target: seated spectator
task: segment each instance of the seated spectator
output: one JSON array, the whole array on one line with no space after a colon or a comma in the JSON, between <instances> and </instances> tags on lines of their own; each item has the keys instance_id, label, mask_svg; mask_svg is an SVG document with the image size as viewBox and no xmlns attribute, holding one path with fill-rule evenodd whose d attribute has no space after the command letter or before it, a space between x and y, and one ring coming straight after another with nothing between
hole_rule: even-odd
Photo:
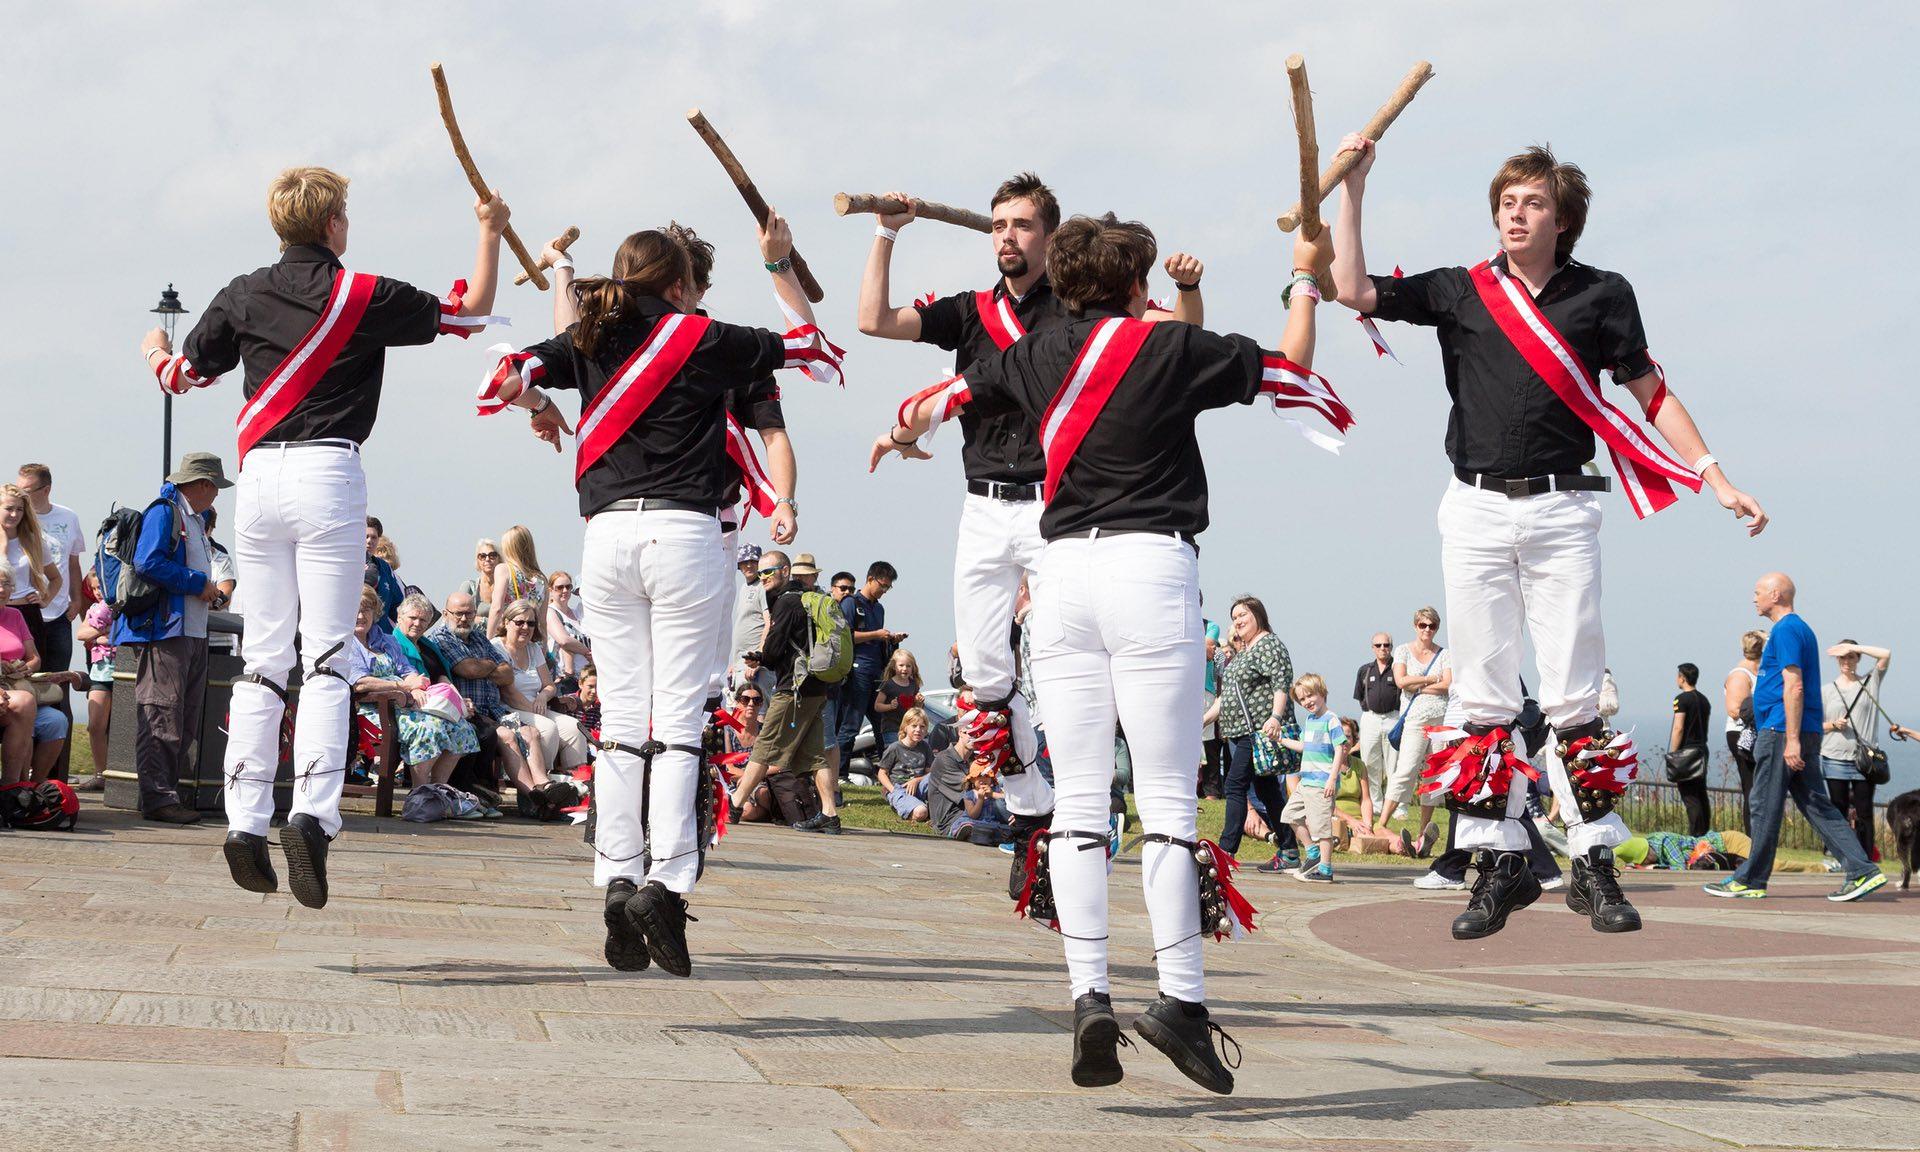
<instances>
[{"instance_id":1,"label":"seated spectator","mask_svg":"<svg viewBox=\"0 0 1920 1152\"><path fill-rule=\"evenodd\" d=\"M33 746L27 782L36 784L50 778L70 735L71 721L67 714L57 707L40 704L35 711L32 729ZM65 682L79 684L79 672L68 672L55 675L73 678Z\"/></svg>"},{"instance_id":2,"label":"seated spectator","mask_svg":"<svg viewBox=\"0 0 1920 1152\"><path fill-rule=\"evenodd\" d=\"M522 740L523 727L502 699L500 684L512 682L513 671L504 654L475 627L476 607L471 595L458 591L447 599L443 619L425 634L424 639L447 670L448 677L467 703L470 722L477 728L484 726L496 739L500 763L522 797L523 811L532 796L551 782L538 760L529 761Z\"/></svg>"},{"instance_id":3,"label":"seated spectator","mask_svg":"<svg viewBox=\"0 0 1920 1152\"><path fill-rule=\"evenodd\" d=\"M734 696L733 716L741 726L739 730L722 726L727 752L750 751L760 732L764 720L768 698L758 685L748 684L737 691Z\"/></svg>"},{"instance_id":4,"label":"seated spectator","mask_svg":"<svg viewBox=\"0 0 1920 1152\"><path fill-rule=\"evenodd\" d=\"M588 662L580 670L576 678L576 690L569 695L555 698L550 704L550 709L575 718L593 742L598 740L601 721L601 705L597 690L598 677L596 667Z\"/></svg>"},{"instance_id":5,"label":"seated spectator","mask_svg":"<svg viewBox=\"0 0 1920 1152\"><path fill-rule=\"evenodd\" d=\"M921 674L915 657L906 649L898 649L888 661L886 677L877 686L871 705L874 713L876 754L882 754L896 739L906 711L919 704L922 688Z\"/></svg>"},{"instance_id":6,"label":"seated spectator","mask_svg":"<svg viewBox=\"0 0 1920 1152\"><path fill-rule=\"evenodd\" d=\"M570 770L589 762L590 744L583 726L574 718L551 710L547 705L558 695L544 652L536 637L540 610L529 600L516 600L506 605L499 617L506 633L502 646L512 673L511 681L501 686L502 697L522 726L522 735L529 746L528 756L549 773L557 767Z\"/></svg>"},{"instance_id":7,"label":"seated spectator","mask_svg":"<svg viewBox=\"0 0 1920 1152\"><path fill-rule=\"evenodd\" d=\"M912 823L928 822L931 811L924 794L933 754L927 745L928 719L923 709L914 707L907 710L899 722L898 739L880 756L877 767L878 780L891 807L902 820Z\"/></svg>"},{"instance_id":8,"label":"seated spectator","mask_svg":"<svg viewBox=\"0 0 1920 1152\"><path fill-rule=\"evenodd\" d=\"M406 767L410 787L447 783L461 757L479 752L479 745L471 724L427 711L430 678L371 648L370 638L379 634L375 624L382 616L382 602L376 589L363 586L350 665L359 675L349 677L361 716L378 719L378 701L389 698L395 702L396 756Z\"/></svg>"},{"instance_id":9,"label":"seated spectator","mask_svg":"<svg viewBox=\"0 0 1920 1152\"><path fill-rule=\"evenodd\" d=\"M78 640L86 646L88 687L87 698L87 729L94 775L75 787L78 791L101 791L104 784L103 771L108 762L116 648L112 642L114 610L102 599L97 572L89 572L83 580L88 605L75 633Z\"/></svg>"},{"instance_id":10,"label":"seated spectator","mask_svg":"<svg viewBox=\"0 0 1920 1152\"><path fill-rule=\"evenodd\" d=\"M590 642L575 606L575 582L569 573L557 571L549 577L545 627L548 650L562 679L576 679L591 660Z\"/></svg>"},{"instance_id":11,"label":"seated spectator","mask_svg":"<svg viewBox=\"0 0 1920 1152\"><path fill-rule=\"evenodd\" d=\"M15 579L10 567L0 565L0 783L13 784L27 776L32 756L37 718L35 696L27 677L39 669L40 658L24 616L20 610L5 602L13 598Z\"/></svg>"},{"instance_id":12,"label":"seated spectator","mask_svg":"<svg viewBox=\"0 0 1920 1152\"><path fill-rule=\"evenodd\" d=\"M974 773L971 743L962 730L956 737L954 744L934 757L928 771L925 792L932 828L949 838L965 840L988 846L1011 841L1013 836L1010 824L995 824L986 818L988 797L981 792L979 782L984 778L990 791L990 778Z\"/></svg>"},{"instance_id":13,"label":"seated spectator","mask_svg":"<svg viewBox=\"0 0 1920 1152\"><path fill-rule=\"evenodd\" d=\"M449 673L431 644L423 641L432 624L435 612L425 596L415 593L407 596L397 609L395 630L387 639L392 645L391 653L404 671L426 675L432 682L449 682Z\"/></svg>"}]
</instances>

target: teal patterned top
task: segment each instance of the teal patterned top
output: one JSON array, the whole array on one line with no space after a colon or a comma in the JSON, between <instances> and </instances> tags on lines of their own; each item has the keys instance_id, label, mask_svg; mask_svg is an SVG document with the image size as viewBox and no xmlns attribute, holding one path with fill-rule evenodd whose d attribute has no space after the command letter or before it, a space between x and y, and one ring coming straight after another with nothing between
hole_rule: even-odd
<instances>
[{"instance_id":1,"label":"teal patterned top","mask_svg":"<svg viewBox=\"0 0 1920 1152\"><path fill-rule=\"evenodd\" d=\"M1288 648L1271 632L1260 635L1250 646L1227 663L1220 677L1220 730L1223 738L1243 737L1258 730L1274 709L1275 693L1289 694L1293 680L1293 669ZM1281 715L1283 725L1293 724L1293 706L1290 696L1286 696Z\"/></svg>"}]
</instances>

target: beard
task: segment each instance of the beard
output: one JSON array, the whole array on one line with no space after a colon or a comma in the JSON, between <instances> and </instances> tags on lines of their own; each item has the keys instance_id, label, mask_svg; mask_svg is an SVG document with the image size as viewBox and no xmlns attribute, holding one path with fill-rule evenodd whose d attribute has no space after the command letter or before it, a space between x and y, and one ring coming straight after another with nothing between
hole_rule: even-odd
<instances>
[{"instance_id":1,"label":"beard","mask_svg":"<svg viewBox=\"0 0 1920 1152\"><path fill-rule=\"evenodd\" d=\"M998 266L1003 275L1011 279L1017 279L1029 274L1029 263L1024 254L1017 252L1003 253L998 257Z\"/></svg>"},{"instance_id":2,"label":"beard","mask_svg":"<svg viewBox=\"0 0 1920 1152\"><path fill-rule=\"evenodd\" d=\"M464 628L456 627L449 623L449 630L456 638L464 642L469 640L474 630L474 626L470 625Z\"/></svg>"}]
</instances>

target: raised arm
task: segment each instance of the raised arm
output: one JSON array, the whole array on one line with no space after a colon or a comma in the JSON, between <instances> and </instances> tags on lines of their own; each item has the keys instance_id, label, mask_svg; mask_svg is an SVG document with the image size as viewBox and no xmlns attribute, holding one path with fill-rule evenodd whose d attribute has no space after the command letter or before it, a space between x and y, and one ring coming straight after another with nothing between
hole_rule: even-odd
<instances>
[{"instance_id":1,"label":"raised arm","mask_svg":"<svg viewBox=\"0 0 1920 1152\"><path fill-rule=\"evenodd\" d=\"M1173 310L1149 309L1142 318L1153 321L1175 320L1199 326L1204 326L1204 306L1199 285L1204 271L1204 265L1196 258L1182 252L1170 255L1164 263L1165 270L1177 285Z\"/></svg>"},{"instance_id":2,"label":"raised arm","mask_svg":"<svg viewBox=\"0 0 1920 1152\"><path fill-rule=\"evenodd\" d=\"M1372 313L1377 303L1375 290L1367 274L1362 239L1362 204L1367 175L1374 160L1374 142L1358 134L1348 134L1341 142L1340 151L1359 150L1363 155L1343 180L1344 205L1333 228L1335 249L1338 254L1332 265L1332 278L1340 300L1363 315Z\"/></svg>"},{"instance_id":3,"label":"raised arm","mask_svg":"<svg viewBox=\"0 0 1920 1152\"><path fill-rule=\"evenodd\" d=\"M555 334L564 332L578 321L578 303L573 290L575 278L574 266L569 254L555 246L563 239L557 237L542 250L541 258L547 261L553 280L553 321Z\"/></svg>"},{"instance_id":4,"label":"raised arm","mask_svg":"<svg viewBox=\"0 0 1920 1152\"><path fill-rule=\"evenodd\" d=\"M1664 383L1658 371L1648 371L1625 385L1647 415L1649 420L1680 461L1692 467L1712 490L1722 506L1748 522L1748 536L1757 536L1768 524L1768 516L1754 498L1733 486L1716 460L1708 451L1702 435L1686 407Z\"/></svg>"},{"instance_id":5,"label":"raised arm","mask_svg":"<svg viewBox=\"0 0 1920 1152\"><path fill-rule=\"evenodd\" d=\"M1835 644L1828 649L1828 655L1838 657L1850 654L1864 655L1878 662L1875 672L1883 676L1890 664L1892 652L1890 648L1851 643Z\"/></svg>"},{"instance_id":6,"label":"raised arm","mask_svg":"<svg viewBox=\"0 0 1920 1152\"><path fill-rule=\"evenodd\" d=\"M763 257L773 278L776 295L788 310L799 316L805 325L816 325L812 305L791 266L790 257L793 247L793 238L788 222L776 211L770 210L766 222L759 230L759 243Z\"/></svg>"},{"instance_id":7,"label":"raised arm","mask_svg":"<svg viewBox=\"0 0 1920 1152\"><path fill-rule=\"evenodd\" d=\"M491 314L497 288L500 240L510 220L510 211L496 190L488 201L476 201L474 209L478 222L479 233L474 267L457 316L485 316Z\"/></svg>"},{"instance_id":8,"label":"raised arm","mask_svg":"<svg viewBox=\"0 0 1920 1152\"><path fill-rule=\"evenodd\" d=\"M898 340L914 341L920 336L921 323L919 311L911 306L895 307L890 303L890 263L898 232L915 218L917 202L901 193L889 193L889 197L908 203L908 212L880 214L875 238L864 271L857 312L858 329L865 335Z\"/></svg>"},{"instance_id":9,"label":"raised arm","mask_svg":"<svg viewBox=\"0 0 1920 1152\"><path fill-rule=\"evenodd\" d=\"M1308 239L1303 233L1296 236L1292 264L1294 270L1287 302L1287 323L1279 344L1279 351L1288 359L1304 368L1311 368L1316 338L1315 311L1319 297L1333 298L1329 268L1333 254L1330 234L1324 228L1316 238Z\"/></svg>"}]
</instances>

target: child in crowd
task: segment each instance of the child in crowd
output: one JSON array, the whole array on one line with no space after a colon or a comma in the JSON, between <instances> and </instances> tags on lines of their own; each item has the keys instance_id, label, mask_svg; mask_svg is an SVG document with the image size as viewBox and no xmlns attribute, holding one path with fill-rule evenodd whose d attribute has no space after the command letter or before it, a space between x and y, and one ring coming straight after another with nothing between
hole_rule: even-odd
<instances>
[{"instance_id":1,"label":"child in crowd","mask_svg":"<svg viewBox=\"0 0 1920 1152\"><path fill-rule=\"evenodd\" d=\"M919 703L922 686L921 677L916 658L906 649L895 650L887 666L888 675L877 686L872 706L875 724L875 749L883 751L896 740L906 712Z\"/></svg>"},{"instance_id":2,"label":"child in crowd","mask_svg":"<svg viewBox=\"0 0 1920 1152\"><path fill-rule=\"evenodd\" d=\"M923 794L928 770L932 762L932 751L926 744L929 722L925 711L917 706L907 709L899 721L897 739L879 758L877 770L879 782L890 805L902 820L913 823L928 822L930 813L929 805Z\"/></svg>"},{"instance_id":3,"label":"child in crowd","mask_svg":"<svg viewBox=\"0 0 1920 1152\"><path fill-rule=\"evenodd\" d=\"M1304 881L1330 882L1334 879L1331 861L1334 839L1333 808L1350 745L1340 718L1327 707L1327 690L1323 677L1309 672L1295 678L1291 693L1302 712L1299 739L1281 738L1280 745L1301 755L1301 766L1281 818L1293 827L1299 843L1313 843L1295 877Z\"/></svg>"},{"instance_id":4,"label":"child in crowd","mask_svg":"<svg viewBox=\"0 0 1920 1152\"><path fill-rule=\"evenodd\" d=\"M598 740L601 716L601 708L597 690L597 669L590 663L584 666L578 674L576 689L573 693L555 698L549 702L549 708L554 711L573 716L593 740Z\"/></svg>"},{"instance_id":5,"label":"child in crowd","mask_svg":"<svg viewBox=\"0 0 1920 1152\"><path fill-rule=\"evenodd\" d=\"M102 781L108 758L116 647L111 641L115 614L110 604L104 601L97 572L90 571L83 579L85 598L89 603L80 625L75 631L76 639L88 645L88 736L94 770L92 781Z\"/></svg>"}]
</instances>

